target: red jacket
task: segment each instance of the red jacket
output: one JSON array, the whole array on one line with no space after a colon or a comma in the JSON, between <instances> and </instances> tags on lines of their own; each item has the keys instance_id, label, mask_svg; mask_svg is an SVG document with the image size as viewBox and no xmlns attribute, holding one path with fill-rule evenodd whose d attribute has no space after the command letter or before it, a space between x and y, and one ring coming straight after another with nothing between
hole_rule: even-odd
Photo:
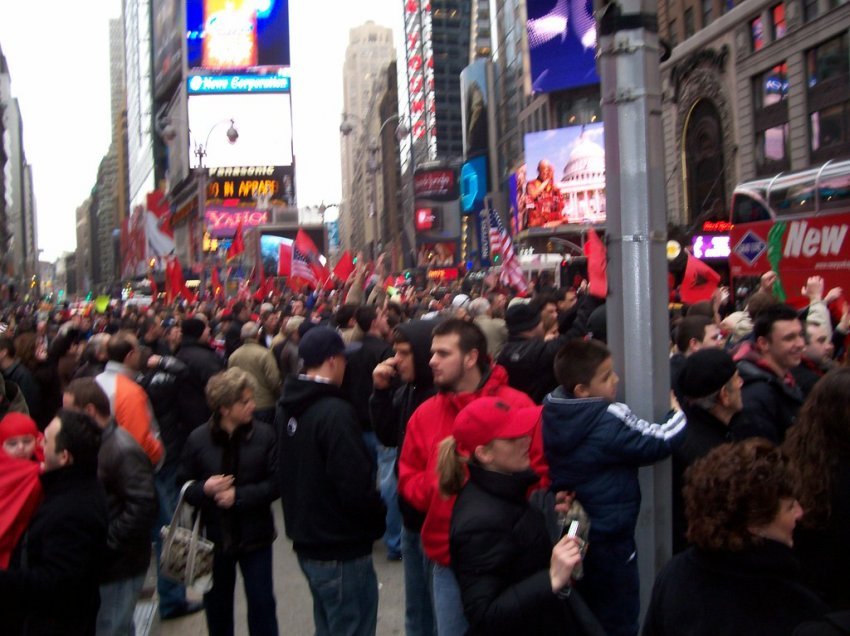
<instances>
[{"instance_id":1,"label":"red jacket","mask_svg":"<svg viewBox=\"0 0 850 636\"><path fill-rule=\"evenodd\" d=\"M400 458L398 491L408 503L427 515L421 530L424 553L430 560L445 566L449 566L449 531L452 512L456 496L446 497L440 494L436 469L438 447L441 441L452 434L454 419L460 410L474 400L481 397L499 397L515 407L522 408L535 406L529 396L508 386L508 375L503 367L495 365L482 387L472 393L440 393L422 403L413 414L409 420ZM539 487L548 487L548 470L543 453L541 432L539 423L533 435L530 451L531 466L542 477Z\"/></svg>"}]
</instances>

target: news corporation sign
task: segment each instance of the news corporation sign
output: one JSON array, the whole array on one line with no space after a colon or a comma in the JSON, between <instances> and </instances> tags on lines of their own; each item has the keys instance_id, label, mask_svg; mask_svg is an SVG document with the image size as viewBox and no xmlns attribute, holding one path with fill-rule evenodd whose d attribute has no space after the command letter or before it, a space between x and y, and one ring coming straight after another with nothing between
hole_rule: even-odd
<instances>
[{"instance_id":1,"label":"news corporation sign","mask_svg":"<svg viewBox=\"0 0 850 636\"><path fill-rule=\"evenodd\" d=\"M195 75L187 79L188 95L240 93L286 93L291 91L291 77L275 75L262 76L252 75Z\"/></svg>"}]
</instances>

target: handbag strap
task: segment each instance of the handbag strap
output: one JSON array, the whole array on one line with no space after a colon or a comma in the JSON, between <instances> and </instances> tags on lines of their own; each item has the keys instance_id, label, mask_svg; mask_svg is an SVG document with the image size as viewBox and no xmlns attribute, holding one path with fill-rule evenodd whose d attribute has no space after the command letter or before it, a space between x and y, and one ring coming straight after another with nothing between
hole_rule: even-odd
<instances>
[{"instance_id":1,"label":"handbag strap","mask_svg":"<svg viewBox=\"0 0 850 636\"><path fill-rule=\"evenodd\" d=\"M182 486L176 507L170 523L166 537L163 543L163 552L170 549L170 548L173 543L175 534L178 527L182 511L185 504L185 497L188 489L196 480L189 480Z\"/></svg>"},{"instance_id":2,"label":"handbag strap","mask_svg":"<svg viewBox=\"0 0 850 636\"><path fill-rule=\"evenodd\" d=\"M195 517L190 542L187 565L187 582L194 582L197 558L201 516L200 511L198 513Z\"/></svg>"}]
</instances>

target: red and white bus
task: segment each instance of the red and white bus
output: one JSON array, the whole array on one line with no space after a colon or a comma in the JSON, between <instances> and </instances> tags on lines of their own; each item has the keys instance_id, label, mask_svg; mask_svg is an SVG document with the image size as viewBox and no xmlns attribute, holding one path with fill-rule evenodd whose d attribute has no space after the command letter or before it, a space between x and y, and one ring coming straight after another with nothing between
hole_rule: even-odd
<instances>
[{"instance_id":1,"label":"red and white bus","mask_svg":"<svg viewBox=\"0 0 850 636\"><path fill-rule=\"evenodd\" d=\"M847 296L850 291L850 179L850 160L832 161L804 170L784 173L740 184L734 190L731 207L730 255L729 259L733 288L747 284L747 278L760 276L768 270L776 271L785 301L795 305L804 301L801 290L810 276L822 276L826 290L840 285Z\"/></svg>"}]
</instances>

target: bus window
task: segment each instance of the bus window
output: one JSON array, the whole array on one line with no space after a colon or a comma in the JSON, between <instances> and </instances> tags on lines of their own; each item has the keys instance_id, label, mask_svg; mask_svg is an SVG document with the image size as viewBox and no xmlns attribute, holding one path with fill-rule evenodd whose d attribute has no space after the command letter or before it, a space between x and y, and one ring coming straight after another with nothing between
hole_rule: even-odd
<instances>
[{"instance_id":1,"label":"bus window","mask_svg":"<svg viewBox=\"0 0 850 636\"><path fill-rule=\"evenodd\" d=\"M822 174L819 185L820 205L820 210L827 210L846 209L850 208L850 174L841 174L840 165L827 165Z\"/></svg>"},{"instance_id":2,"label":"bus window","mask_svg":"<svg viewBox=\"0 0 850 636\"><path fill-rule=\"evenodd\" d=\"M776 179L770 188L768 204L777 216L787 216L815 211L814 171L806 171L806 173L782 175Z\"/></svg>"},{"instance_id":3,"label":"bus window","mask_svg":"<svg viewBox=\"0 0 850 636\"><path fill-rule=\"evenodd\" d=\"M746 193L740 192L736 192L733 197L732 208L732 224L749 223L760 221L766 221L771 219L771 215L766 207L752 196Z\"/></svg>"}]
</instances>

